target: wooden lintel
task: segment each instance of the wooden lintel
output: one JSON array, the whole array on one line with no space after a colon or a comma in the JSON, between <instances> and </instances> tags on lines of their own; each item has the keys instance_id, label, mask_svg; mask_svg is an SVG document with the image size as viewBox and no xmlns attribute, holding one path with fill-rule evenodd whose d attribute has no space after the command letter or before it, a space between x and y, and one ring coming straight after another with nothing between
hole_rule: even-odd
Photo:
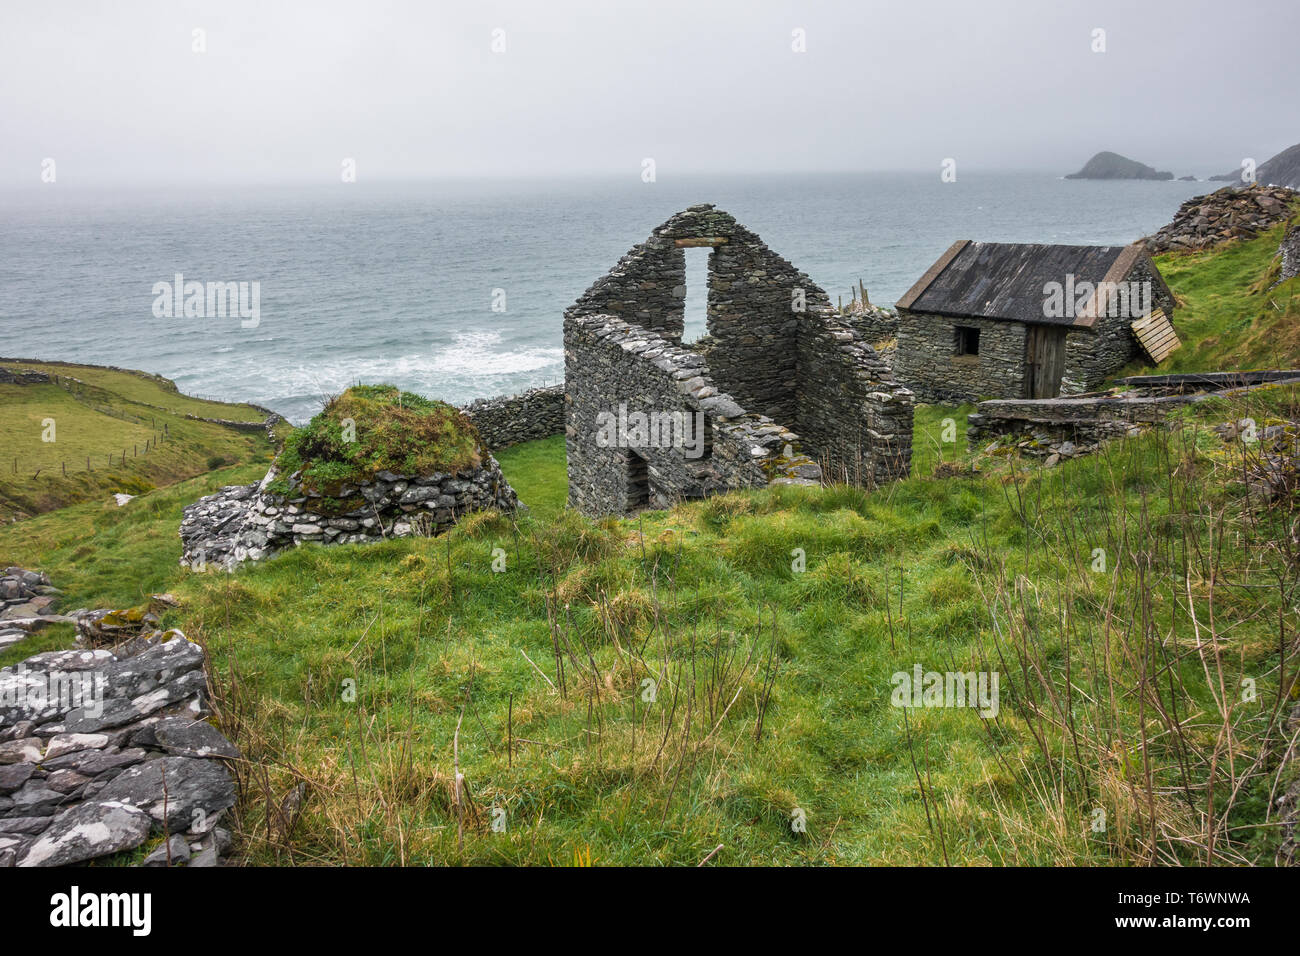
<instances>
[{"instance_id":1,"label":"wooden lintel","mask_svg":"<svg viewBox=\"0 0 1300 956\"><path fill-rule=\"evenodd\" d=\"M694 238L676 239L674 242L676 247L681 248L704 247L715 247L727 244L728 240L726 237L706 237L704 238Z\"/></svg>"}]
</instances>

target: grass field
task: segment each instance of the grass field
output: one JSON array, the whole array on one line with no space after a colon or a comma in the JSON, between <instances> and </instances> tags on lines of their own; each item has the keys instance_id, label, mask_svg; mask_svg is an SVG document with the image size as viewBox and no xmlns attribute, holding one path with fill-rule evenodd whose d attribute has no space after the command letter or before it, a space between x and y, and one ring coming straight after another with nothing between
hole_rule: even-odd
<instances>
[{"instance_id":1,"label":"grass field","mask_svg":"<svg viewBox=\"0 0 1300 956\"><path fill-rule=\"evenodd\" d=\"M1211 426L1246 416L1265 422L1300 419L1300 393L1274 386L1185 409L1170 428L1119 441L1053 469L966 449L963 409L923 406L916 413L913 477L873 491L841 486L743 491L623 519L588 520L567 509L562 437L507 449L497 457L529 511L516 517L476 513L444 536L335 547L305 546L231 574L181 571L176 531L183 506L220 486L261 476L263 465L241 465L155 490L119 509L89 502L0 528L0 557L50 572L68 607L136 604L152 591L171 590L183 603L165 619L208 647L220 726L244 751L235 828L239 860L285 864L697 864L717 848L718 864L1272 864L1280 835L1272 805L1297 772L1280 761L1297 698L1298 502L1294 490L1267 505L1244 492L1260 448L1218 438ZM920 671L999 675L996 714L966 706L896 706L899 680ZM1199 334L1228 336L1224 291L1196 287L1172 265L1171 284L1188 303L1187 356L1199 353ZM1270 262L1266 244L1240 243L1210 262L1223 283L1243 282ZM273 823L287 793L307 785L303 816L291 830ZM71 639L56 631L0 658L0 665ZM1239 329L1225 347L1246 356L1253 340Z\"/></svg>"},{"instance_id":2,"label":"grass field","mask_svg":"<svg viewBox=\"0 0 1300 956\"><path fill-rule=\"evenodd\" d=\"M75 604L127 604L165 587L185 602L169 619L210 648L224 726L248 755L239 828L246 858L261 862L442 863L695 863L720 843L729 863L1045 863L1196 861L1207 782L1222 786L1216 860L1268 862L1276 830L1262 824L1271 786L1266 727L1294 690L1279 670L1278 626L1295 633L1291 565L1263 545L1277 529L1269 515L1243 513L1231 485L1241 462L1202 426L1244 410L1202 407L1186 431L1115 443L1104 453L1045 473L1003 462L980 478L912 479L871 494L849 488L736 493L629 520L588 521L561 509L562 443L521 446L500 456L533 513L517 521L477 515L445 537L332 548L305 547L232 575L194 575L177 569L179 509L208 489L256 475L236 468L149 494L116 513L85 504L0 530L0 551L48 570ZM890 706L892 674L924 670L1002 670L1002 713L992 722L962 708L907 710ZM266 808L303 779L314 795L293 838L266 839ZM1219 691L1245 675L1257 680L1258 702L1238 708ZM449 794L457 764L475 803L457 815ZM1264 418L1289 411L1293 395L1247 411ZM1112 822L1100 835L1087 826L1097 808ZM1096 546L1110 556L1106 572L1090 571ZM1227 732L1236 766L1230 779L1221 741ZM492 572L494 548L506 551L507 571ZM1173 733L1155 704L1180 715ZM795 548L805 551L806 571L792 569Z\"/></svg>"},{"instance_id":3,"label":"grass field","mask_svg":"<svg viewBox=\"0 0 1300 956\"><path fill-rule=\"evenodd\" d=\"M21 361L0 358L0 362L9 367L33 369L64 378L73 378L88 386L107 390L126 401L180 414L193 414L203 417L252 422L260 422L266 417L265 412L246 403L227 403L181 394L170 380L145 372L63 362Z\"/></svg>"},{"instance_id":4,"label":"grass field","mask_svg":"<svg viewBox=\"0 0 1300 956\"><path fill-rule=\"evenodd\" d=\"M238 421L261 421L266 414L249 406L210 402L178 394L167 381L140 373L60 363L0 362L8 369L34 369L58 376L58 384L0 385L0 520L10 520L121 492L136 494L228 464L247 461L270 462L271 444L261 432L243 432L217 424L189 419L187 415Z\"/></svg>"}]
</instances>

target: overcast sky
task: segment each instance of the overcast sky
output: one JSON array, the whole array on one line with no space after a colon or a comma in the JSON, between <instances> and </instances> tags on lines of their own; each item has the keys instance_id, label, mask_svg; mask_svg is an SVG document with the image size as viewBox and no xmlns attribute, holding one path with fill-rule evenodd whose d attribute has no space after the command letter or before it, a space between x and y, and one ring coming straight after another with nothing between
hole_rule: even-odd
<instances>
[{"instance_id":1,"label":"overcast sky","mask_svg":"<svg viewBox=\"0 0 1300 956\"><path fill-rule=\"evenodd\" d=\"M56 159L59 183L246 181L338 182L343 158L356 159L359 180L471 176L639 175L643 158L654 158L658 174L937 169L950 156L964 169L1074 170L1099 149L1110 149L1176 174L1227 172L1248 155L1261 162L1300 139L1300 58L1295 54L1298 0L992 0L988 2L696 0L564 0L389 2L383 0L30 2L5 0L0 8L0 186L38 182L43 158ZM1093 52L1097 27L1105 31L1105 52ZM196 28L205 32L206 52L194 52ZM801 29L807 52L793 51Z\"/></svg>"}]
</instances>

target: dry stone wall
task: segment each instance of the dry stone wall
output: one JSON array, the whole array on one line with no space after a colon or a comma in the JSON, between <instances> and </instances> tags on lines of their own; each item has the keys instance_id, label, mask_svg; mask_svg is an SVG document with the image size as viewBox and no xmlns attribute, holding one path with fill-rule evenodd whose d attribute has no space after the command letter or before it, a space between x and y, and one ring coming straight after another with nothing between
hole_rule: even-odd
<instances>
[{"instance_id":1,"label":"dry stone wall","mask_svg":"<svg viewBox=\"0 0 1300 956\"><path fill-rule=\"evenodd\" d=\"M521 443L564 434L564 386L560 385L531 389L521 394L480 399L462 407L462 411L474 424L484 444L490 449L499 450Z\"/></svg>"},{"instance_id":2,"label":"dry stone wall","mask_svg":"<svg viewBox=\"0 0 1300 956\"><path fill-rule=\"evenodd\" d=\"M1171 222L1145 241L1150 253L1205 248L1233 238L1250 238L1272 227L1290 216L1297 192L1285 187L1273 187L1254 184L1247 187L1228 186L1209 194L1192 198L1182 204Z\"/></svg>"},{"instance_id":3,"label":"dry stone wall","mask_svg":"<svg viewBox=\"0 0 1300 956\"><path fill-rule=\"evenodd\" d=\"M748 413L730 396L718 388L702 358L669 338L614 316L572 316L565 324L566 377L569 382L566 415L566 448L569 464L569 504L588 514L626 513L641 503L657 507L727 489L763 486L776 479L791 482L817 481L821 473L815 462L794 452L799 436L765 416ZM601 440L601 423L617 422L631 413L652 412L684 428L660 447L641 442L630 448L614 433L612 441ZM630 476L630 452L645 460L648 501L637 502ZM700 458L688 457L683 445L700 448Z\"/></svg>"},{"instance_id":4,"label":"dry stone wall","mask_svg":"<svg viewBox=\"0 0 1300 956\"><path fill-rule=\"evenodd\" d=\"M628 476L646 459L656 502L775 481L812 480L814 468L800 451L841 476L870 483L908 474L913 397L870 346L871 324L839 317L822 289L728 214L704 203L674 215L587 290L565 314L566 440L569 457L571 502L588 513L624 512L642 496ZM626 450L596 447L596 417L621 405L645 412L703 412L713 438L707 464L653 450L631 459ZM683 248L710 248L706 337L699 350L681 345L685 274ZM774 454L788 443L792 455Z\"/></svg>"},{"instance_id":5,"label":"dry stone wall","mask_svg":"<svg viewBox=\"0 0 1300 956\"><path fill-rule=\"evenodd\" d=\"M512 513L520 503L493 457L485 453L480 467L453 473L407 476L381 471L372 480L338 489L339 499L327 499L318 492L304 491L289 495L273 494L265 489L275 477L274 468L261 482L225 488L185 508L180 530L183 548L180 564L198 571L210 567L231 568L245 561L256 561L305 543L336 544L363 543L418 533L441 534L467 513L492 508Z\"/></svg>"},{"instance_id":6,"label":"dry stone wall","mask_svg":"<svg viewBox=\"0 0 1300 956\"><path fill-rule=\"evenodd\" d=\"M20 369L16 370L0 367L0 384L5 384L25 386L47 384L51 382L50 374L29 369Z\"/></svg>"},{"instance_id":7,"label":"dry stone wall","mask_svg":"<svg viewBox=\"0 0 1300 956\"><path fill-rule=\"evenodd\" d=\"M41 653L0 671L0 866L51 866L75 864L136 848L155 834L169 838L142 862L146 865L216 865L230 843L230 834L217 825L236 800L235 784L222 761L238 759L238 750L204 718L208 713L203 649L176 630L132 639L111 650L87 648Z\"/></svg>"},{"instance_id":8,"label":"dry stone wall","mask_svg":"<svg viewBox=\"0 0 1300 956\"><path fill-rule=\"evenodd\" d=\"M1279 282L1286 281L1300 275L1300 223L1289 228L1279 248L1279 253L1281 257L1281 268Z\"/></svg>"},{"instance_id":9,"label":"dry stone wall","mask_svg":"<svg viewBox=\"0 0 1300 956\"><path fill-rule=\"evenodd\" d=\"M900 317L896 311L868 304L864 306L857 303L840 314L840 318L844 323L852 328L867 342L874 345L897 335Z\"/></svg>"},{"instance_id":10,"label":"dry stone wall","mask_svg":"<svg viewBox=\"0 0 1300 956\"><path fill-rule=\"evenodd\" d=\"M960 402L992 396L1024 394L1025 381L1026 326L1020 323L984 319L901 312L894 366L895 375L911 389L922 402ZM978 355L956 355L958 326L979 329Z\"/></svg>"},{"instance_id":11,"label":"dry stone wall","mask_svg":"<svg viewBox=\"0 0 1300 956\"><path fill-rule=\"evenodd\" d=\"M906 477L910 472L913 424L913 393L896 382L892 368L872 349L858 327L842 319L827 307L811 320L800 325L797 353L801 370L796 391L796 427L808 449L814 449L828 479L871 485Z\"/></svg>"}]
</instances>

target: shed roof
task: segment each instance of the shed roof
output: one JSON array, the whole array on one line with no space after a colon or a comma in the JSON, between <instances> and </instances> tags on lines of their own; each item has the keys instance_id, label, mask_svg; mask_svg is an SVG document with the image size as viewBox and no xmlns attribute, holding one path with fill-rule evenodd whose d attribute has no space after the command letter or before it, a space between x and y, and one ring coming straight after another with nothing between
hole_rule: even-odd
<instances>
[{"instance_id":1,"label":"shed roof","mask_svg":"<svg viewBox=\"0 0 1300 956\"><path fill-rule=\"evenodd\" d=\"M1150 256L1138 242L1128 246L1093 246L976 242L961 240L952 245L898 302L897 307L908 311L1031 323L1090 327L1093 323L1092 309L1086 308L1076 315L1049 316L1044 311L1045 285L1053 281L1065 285L1070 275L1075 283L1123 282L1140 260ZM1155 284L1164 285L1153 263L1150 268Z\"/></svg>"}]
</instances>

